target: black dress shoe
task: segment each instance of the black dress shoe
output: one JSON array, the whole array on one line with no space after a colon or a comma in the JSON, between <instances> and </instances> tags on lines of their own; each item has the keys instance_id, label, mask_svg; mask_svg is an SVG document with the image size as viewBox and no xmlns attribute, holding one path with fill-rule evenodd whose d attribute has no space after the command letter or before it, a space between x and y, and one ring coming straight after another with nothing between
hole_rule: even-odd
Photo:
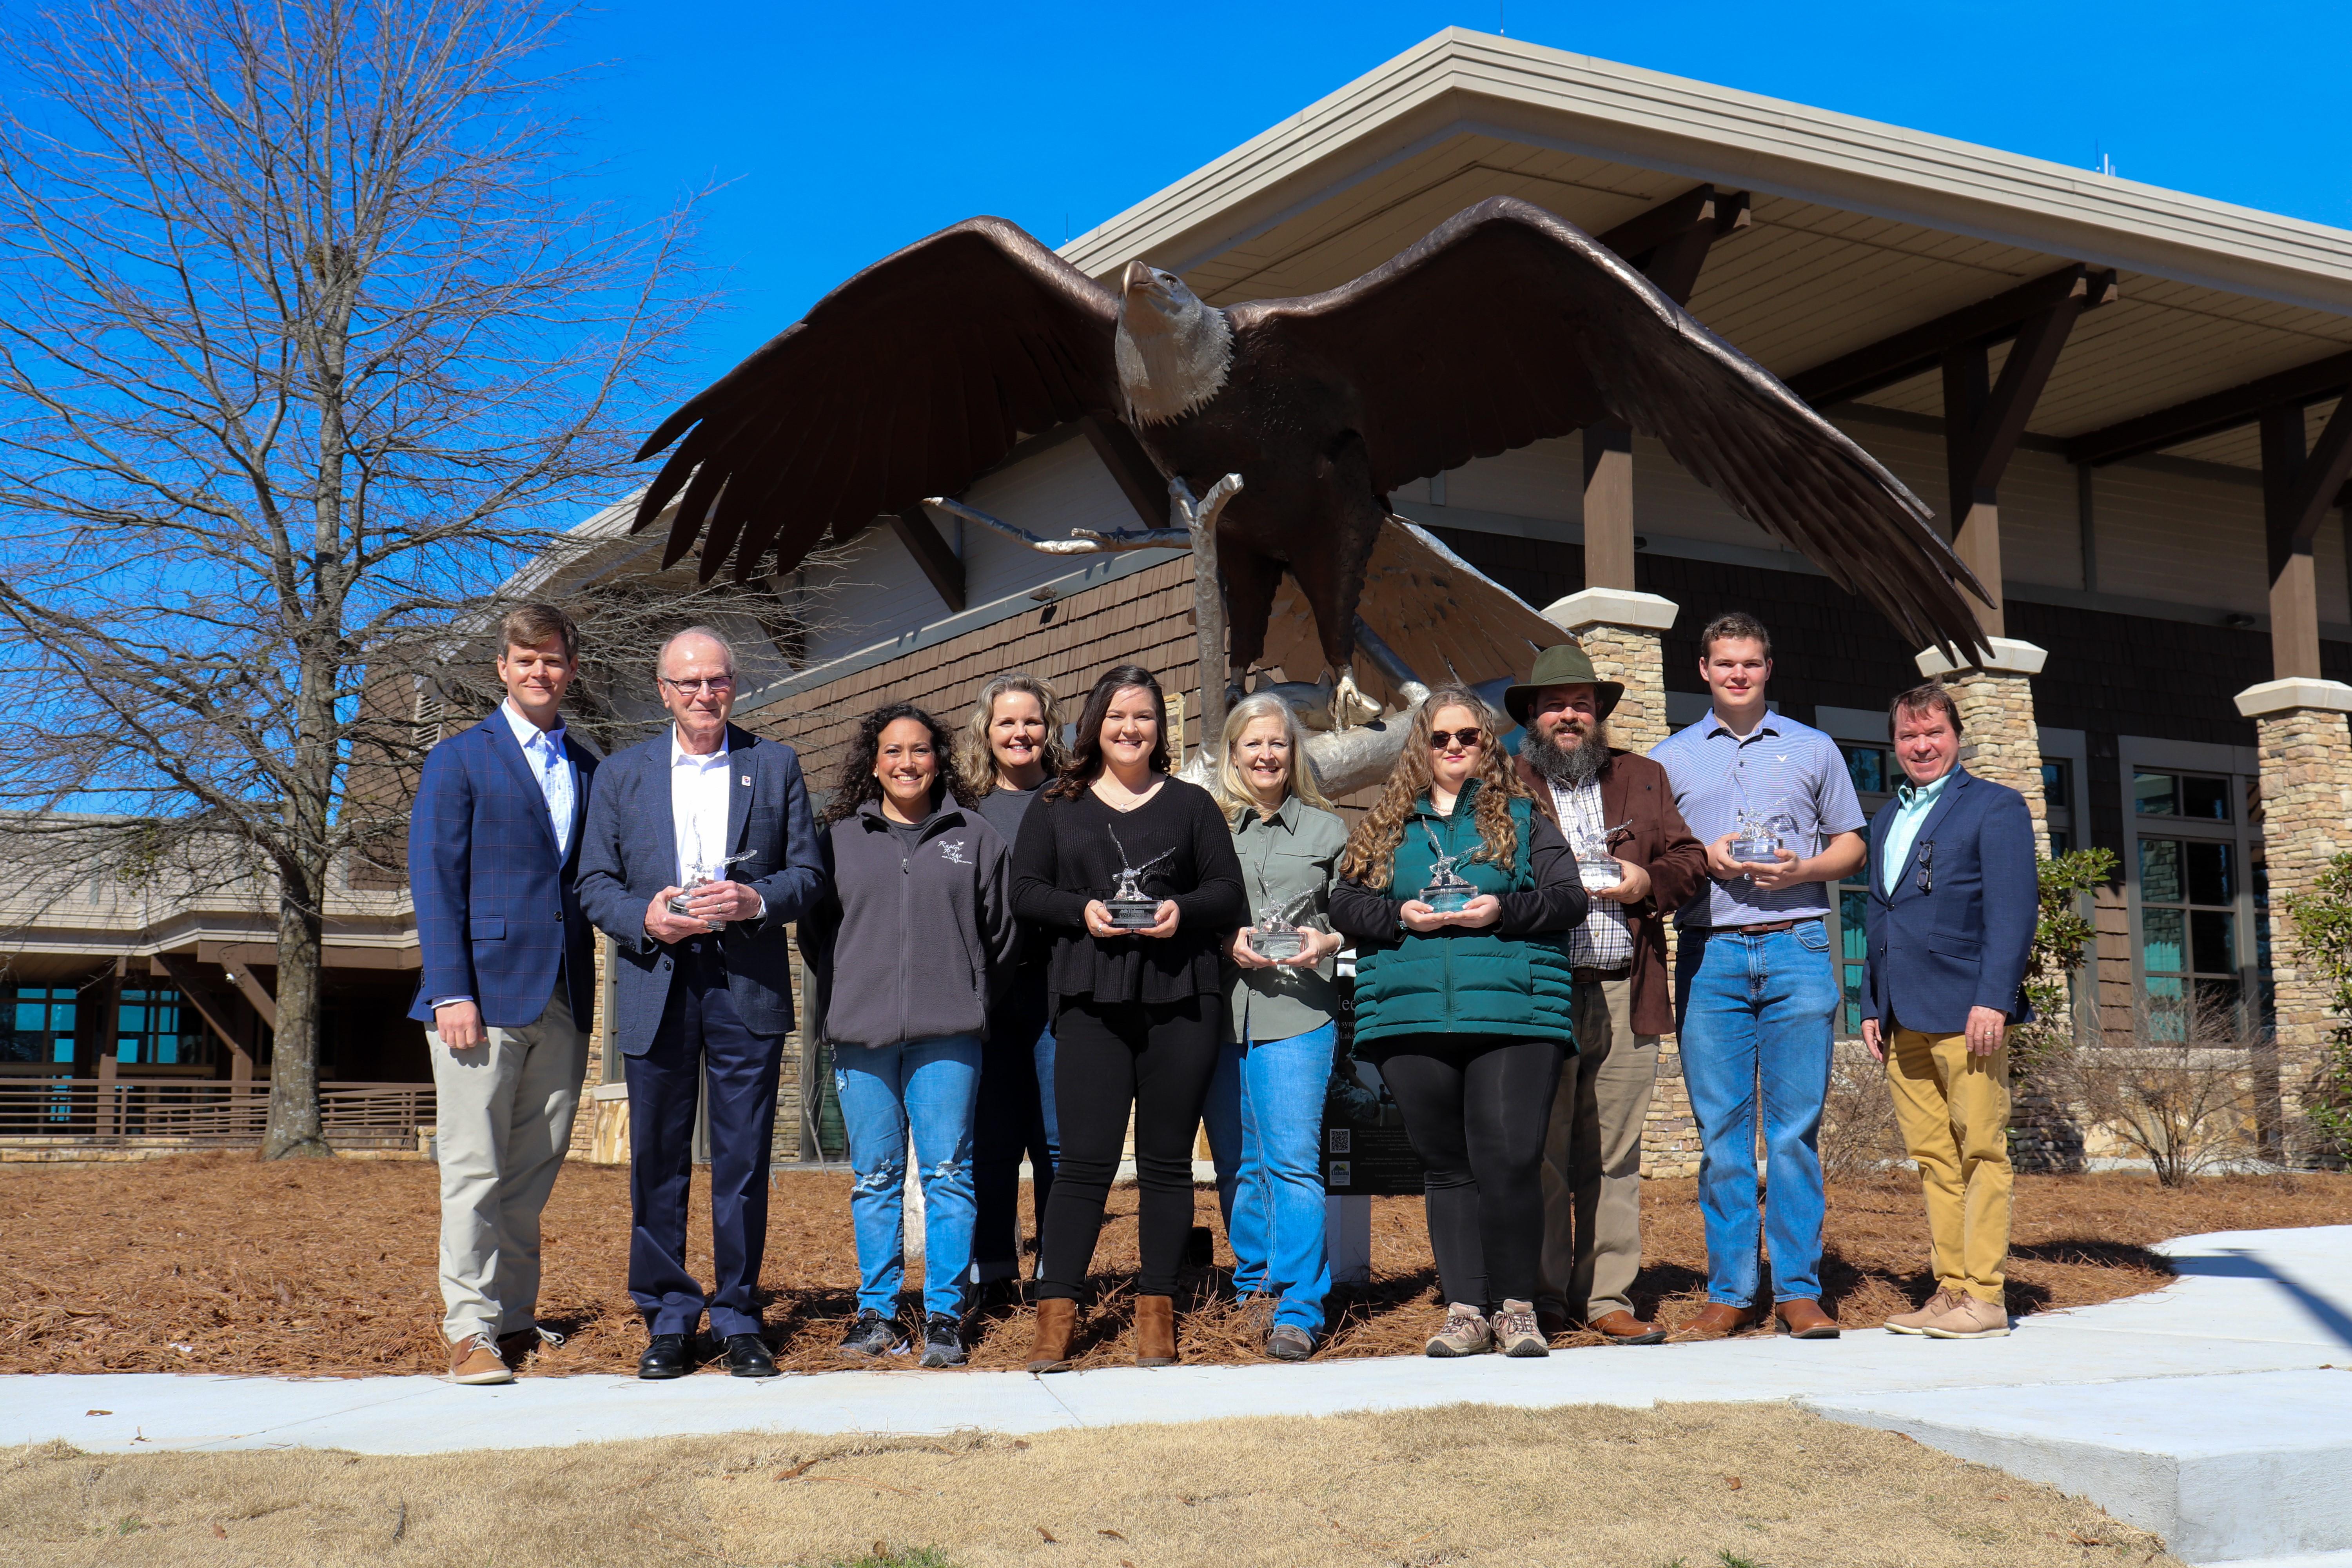
<instances>
[{"instance_id":1,"label":"black dress shoe","mask_svg":"<svg viewBox=\"0 0 2352 1568\"><path fill-rule=\"evenodd\" d=\"M724 1345L724 1358L730 1375L739 1377L772 1377L779 1374L772 1356L761 1335L752 1331L727 1336Z\"/></svg>"},{"instance_id":2,"label":"black dress shoe","mask_svg":"<svg viewBox=\"0 0 2352 1568\"><path fill-rule=\"evenodd\" d=\"M656 1333L640 1357L638 1377L647 1380L667 1380L686 1375L693 1369L688 1345L688 1335L681 1333Z\"/></svg>"}]
</instances>

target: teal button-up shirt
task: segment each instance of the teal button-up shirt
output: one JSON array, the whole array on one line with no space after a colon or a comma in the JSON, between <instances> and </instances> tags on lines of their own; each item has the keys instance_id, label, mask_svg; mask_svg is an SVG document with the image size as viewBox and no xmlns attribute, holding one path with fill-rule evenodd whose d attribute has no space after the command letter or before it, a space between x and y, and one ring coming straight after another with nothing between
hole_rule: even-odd
<instances>
[{"instance_id":1,"label":"teal button-up shirt","mask_svg":"<svg viewBox=\"0 0 2352 1568\"><path fill-rule=\"evenodd\" d=\"M1924 786L1906 783L1896 789L1896 812L1887 825L1886 838L1881 852L1883 892L1891 899L1915 839L1943 789L1954 774L1949 769L1942 776Z\"/></svg>"},{"instance_id":2,"label":"teal button-up shirt","mask_svg":"<svg viewBox=\"0 0 2352 1568\"><path fill-rule=\"evenodd\" d=\"M1289 917L1296 925L1328 931L1328 891L1348 837L1348 827L1337 815L1309 806L1292 795L1270 820L1244 809L1234 832L1252 924L1267 906L1301 906ZM1223 965L1228 1003L1223 1034L1226 1041L1284 1039L1321 1027L1336 1016L1339 1001L1332 984L1333 961L1328 958L1313 969L1284 968L1243 971L1228 958Z\"/></svg>"}]
</instances>

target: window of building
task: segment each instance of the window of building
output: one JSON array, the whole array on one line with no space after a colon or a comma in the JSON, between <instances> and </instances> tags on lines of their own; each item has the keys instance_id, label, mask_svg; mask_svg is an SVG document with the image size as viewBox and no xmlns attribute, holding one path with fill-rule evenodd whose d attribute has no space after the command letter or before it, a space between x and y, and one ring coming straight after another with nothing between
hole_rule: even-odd
<instances>
[{"instance_id":1,"label":"window of building","mask_svg":"<svg viewBox=\"0 0 2352 1568\"><path fill-rule=\"evenodd\" d=\"M70 1063L74 1060L78 994L75 988L0 985L0 1022L5 1022L7 1033L0 1035L0 1063L14 1065Z\"/></svg>"},{"instance_id":2,"label":"window of building","mask_svg":"<svg viewBox=\"0 0 2352 1568\"><path fill-rule=\"evenodd\" d=\"M2220 747L2138 742L2127 743L2124 781L2130 842L2125 858L2130 895L2135 977L2147 1005L2149 1029L2180 1038L2195 1008L2217 1008L2240 1029L2258 1026L2265 1008L2268 955L2260 939L2265 918L2253 766Z\"/></svg>"},{"instance_id":3,"label":"window of building","mask_svg":"<svg viewBox=\"0 0 2352 1568\"><path fill-rule=\"evenodd\" d=\"M2043 757L2041 769L2050 856L2063 855L2076 847L2074 815L2073 808L2074 770L2072 759Z\"/></svg>"},{"instance_id":4,"label":"window of building","mask_svg":"<svg viewBox=\"0 0 2352 1568\"><path fill-rule=\"evenodd\" d=\"M189 1005L174 986L127 984L122 992L117 1028L117 1060L123 1065L168 1066L208 1066L212 1059L211 1040L194 1007Z\"/></svg>"}]
</instances>

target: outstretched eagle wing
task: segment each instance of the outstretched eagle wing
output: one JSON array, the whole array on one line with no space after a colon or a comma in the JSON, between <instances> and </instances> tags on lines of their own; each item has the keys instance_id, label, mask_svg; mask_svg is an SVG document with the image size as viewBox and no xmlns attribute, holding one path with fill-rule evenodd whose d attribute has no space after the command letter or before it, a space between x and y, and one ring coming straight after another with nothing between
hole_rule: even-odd
<instances>
[{"instance_id":1,"label":"outstretched eagle wing","mask_svg":"<svg viewBox=\"0 0 2352 1568\"><path fill-rule=\"evenodd\" d=\"M1341 371L1355 387L1376 487L1384 494L1411 480L1611 418L1660 439L1674 458L1746 517L1813 561L1843 586L1871 602L1917 643L1966 649L1981 640L1960 585L1985 598L1982 587L1928 522L1933 513L1886 469L1758 364L1714 335L1614 253L1559 217L1517 198L1496 197L1465 210L1379 268L1322 295L1232 307L1235 331L1292 344Z\"/></svg>"},{"instance_id":2,"label":"outstretched eagle wing","mask_svg":"<svg viewBox=\"0 0 2352 1568\"><path fill-rule=\"evenodd\" d=\"M1022 437L1118 405L1112 351L1118 298L1007 220L982 216L956 224L875 263L829 292L806 315L669 416L639 449L640 461L678 443L639 503L634 529L642 531L683 489L663 557L673 565L707 529L699 575L709 581L731 552L738 581L748 581L772 544L777 570L790 570L830 529L843 532L934 495L959 493Z\"/></svg>"}]
</instances>

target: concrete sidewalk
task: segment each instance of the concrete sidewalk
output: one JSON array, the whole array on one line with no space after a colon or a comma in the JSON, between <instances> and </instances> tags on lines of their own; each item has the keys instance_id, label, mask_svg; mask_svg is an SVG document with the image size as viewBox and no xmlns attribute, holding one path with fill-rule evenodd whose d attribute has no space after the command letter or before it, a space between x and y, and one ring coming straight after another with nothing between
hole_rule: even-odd
<instances>
[{"instance_id":1,"label":"concrete sidewalk","mask_svg":"<svg viewBox=\"0 0 2352 1568\"><path fill-rule=\"evenodd\" d=\"M1039 1377L1013 1372L851 1372L749 1381L703 1375L658 1384L607 1376L530 1379L498 1388L460 1388L429 1377L299 1380L142 1374L0 1378L0 1442L65 1439L86 1450L115 1452L316 1447L397 1455L739 1431L929 1432L972 1426L1015 1433L1069 1426L1423 1406L1467 1401L1528 1406L1793 1400L1830 1418L1904 1431L1927 1444L2089 1497L2124 1520L2160 1531L2190 1562L2352 1566L2352 1226L2197 1236L2165 1245L2183 1277L2150 1296L2029 1318L2004 1341L1942 1342L1855 1330L1835 1342L1765 1340L1560 1352L1542 1361L1393 1359L1236 1367L1123 1368Z\"/></svg>"}]
</instances>

